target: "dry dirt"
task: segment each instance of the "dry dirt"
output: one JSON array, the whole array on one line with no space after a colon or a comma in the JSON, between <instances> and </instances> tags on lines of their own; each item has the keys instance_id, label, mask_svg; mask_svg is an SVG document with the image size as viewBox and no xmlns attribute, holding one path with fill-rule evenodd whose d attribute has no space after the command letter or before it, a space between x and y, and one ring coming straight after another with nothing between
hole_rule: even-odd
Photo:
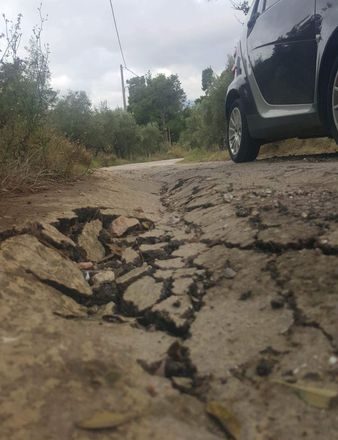
<instances>
[{"instance_id":1,"label":"dry dirt","mask_svg":"<svg viewBox=\"0 0 338 440\"><path fill-rule=\"evenodd\" d=\"M240 166L229 163L211 163L200 165L183 165L172 162L101 170L86 181L32 195L1 197L0 202L0 385L0 438L11 440L109 439L204 440L224 438L243 440L335 439L338 431L338 160L336 156L292 160L268 160Z\"/></svg>"}]
</instances>

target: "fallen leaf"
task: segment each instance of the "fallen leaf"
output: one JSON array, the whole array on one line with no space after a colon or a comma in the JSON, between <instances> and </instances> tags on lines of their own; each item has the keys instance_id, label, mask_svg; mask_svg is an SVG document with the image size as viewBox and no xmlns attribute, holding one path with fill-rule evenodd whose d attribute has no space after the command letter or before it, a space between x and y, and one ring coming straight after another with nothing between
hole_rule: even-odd
<instances>
[{"instance_id":1,"label":"fallen leaf","mask_svg":"<svg viewBox=\"0 0 338 440\"><path fill-rule=\"evenodd\" d=\"M97 431L95 430L113 429L117 428L122 425L127 423L136 418L138 416L135 414L131 414L106 411L102 411L96 413L90 417L76 424L78 427L85 430L90 430Z\"/></svg>"},{"instance_id":2,"label":"fallen leaf","mask_svg":"<svg viewBox=\"0 0 338 440\"><path fill-rule=\"evenodd\" d=\"M330 409L333 405L338 403L338 391L330 389L321 388L299 385L291 384L287 382L281 381L273 381L273 382L287 387L292 389L297 395L300 398L305 402L310 405L320 409Z\"/></svg>"},{"instance_id":3,"label":"fallen leaf","mask_svg":"<svg viewBox=\"0 0 338 440\"><path fill-rule=\"evenodd\" d=\"M241 426L238 420L234 414L225 407L222 403L216 401L212 401L207 404L206 411L207 413L218 421L226 432L235 440L239 440L241 430Z\"/></svg>"}]
</instances>

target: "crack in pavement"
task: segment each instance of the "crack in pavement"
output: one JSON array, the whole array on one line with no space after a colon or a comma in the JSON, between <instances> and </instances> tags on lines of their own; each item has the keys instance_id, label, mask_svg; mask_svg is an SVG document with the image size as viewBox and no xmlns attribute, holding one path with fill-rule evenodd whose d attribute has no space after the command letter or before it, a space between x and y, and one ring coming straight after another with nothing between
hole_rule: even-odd
<instances>
[{"instance_id":1,"label":"crack in pavement","mask_svg":"<svg viewBox=\"0 0 338 440\"><path fill-rule=\"evenodd\" d=\"M48 288L74 300L87 309L85 314L61 309L52 311L60 319L92 327L97 322L106 327L108 334L115 326L129 331L126 348L146 338L148 348L138 352L138 363L150 378L167 378L171 389L200 402L218 401L239 417L244 434L241 438L251 440L264 431L264 438L300 438L307 429L310 438L320 438L312 421L318 415L284 390L280 392L272 385L273 380L306 383L311 385L332 387L337 385L336 365L332 362L337 354L337 338L335 334L337 286L338 275L336 260L338 249L335 233L335 217L321 211L321 207L334 202L333 192L317 194L316 189L289 190L285 195L261 184L249 182L244 184L232 173L207 177L210 170L201 168L164 175L155 170L150 173L151 177L162 185L159 195L162 204L160 221L149 220L145 212L125 218L118 210L93 207L78 208L69 216L52 223L53 229L46 225L32 225L22 230L2 232L0 236L0 255L4 252L5 272L20 277L31 276ZM318 426L326 430L328 439L336 425L332 413L323 413ZM292 412L299 418L304 418L304 431L294 421ZM289 419L289 432L279 426L279 418L285 424ZM63 278L63 265L68 267L68 276ZM20 247L20 240L26 240L27 247ZM149 395L157 394L150 386ZM21 266L25 269L23 276L20 271ZM216 438L224 436L217 431Z\"/></svg>"}]
</instances>

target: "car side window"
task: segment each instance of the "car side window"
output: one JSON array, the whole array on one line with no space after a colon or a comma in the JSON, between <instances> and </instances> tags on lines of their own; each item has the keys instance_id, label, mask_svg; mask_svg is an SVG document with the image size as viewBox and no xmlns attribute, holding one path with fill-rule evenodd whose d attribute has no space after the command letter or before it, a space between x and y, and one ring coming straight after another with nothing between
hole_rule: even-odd
<instances>
[{"instance_id":1,"label":"car side window","mask_svg":"<svg viewBox=\"0 0 338 440\"><path fill-rule=\"evenodd\" d=\"M257 11L260 15L262 13L264 9L265 3L266 0L260 0L258 5L257 6Z\"/></svg>"},{"instance_id":2,"label":"car side window","mask_svg":"<svg viewBox=\"0 0 338 440\"><path fill-rule=\"evenodd\" d=\"M281 0L265 0L264 9L265 10L269 9L272 6L276 3L280 1Z\"/></svg>"}]
</instances>

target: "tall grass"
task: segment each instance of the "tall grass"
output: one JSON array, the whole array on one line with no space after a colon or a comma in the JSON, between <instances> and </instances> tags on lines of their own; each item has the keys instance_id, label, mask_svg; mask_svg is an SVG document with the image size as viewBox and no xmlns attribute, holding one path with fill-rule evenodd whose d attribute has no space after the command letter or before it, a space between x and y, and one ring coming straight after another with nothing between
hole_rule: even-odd
<instances>
[{"instance_id":1,"label":"tall grass","mask_svg":"<svg viewBox=\"0 0 338 440\"><path fill-rule=\"evenodd\" d=\"M24 145L18 126L12 136L4 130L0 130L0 192L35 190L47 182L65 180L81 176L88 171L92 160L91 154L82 145L70 142L46 126L47 127L41 127L26 138Z\"/></svg>"}]
</instances>

